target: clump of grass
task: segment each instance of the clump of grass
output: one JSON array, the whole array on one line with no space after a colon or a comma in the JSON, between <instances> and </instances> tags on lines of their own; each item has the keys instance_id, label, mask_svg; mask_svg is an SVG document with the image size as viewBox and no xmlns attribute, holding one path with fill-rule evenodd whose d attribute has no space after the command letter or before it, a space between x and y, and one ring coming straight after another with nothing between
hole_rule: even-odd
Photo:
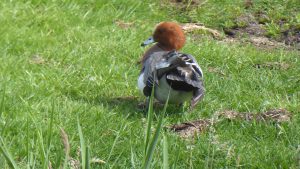
<instances>
[{"instance_id":1,"label":"clump of grass","mask_svg":"<svg viewBox=\"0 0 300 169\"><path fill-rule=\"evenodd\" d=\"M5 158L9 166L14 169L18 169L19 168L15 161L8 150L5 143L4 142L2 137L0 135L0 149L1 153Z\"/></svg>"},{"instance_id":2,"label":"clump of grass","mask_svg":"<svg viewBox=\"0 0 300 169\"><path fill-rule=\"evenodd\" d=\"M279 37L281 30L279 26L280 25L278 25L273 22L269 23L267 23L266 26L267 33L266 34L268 37L277 38Z\"/></svg>"},{"instance_id":3,"label":"clump of grass","mask_svg":"<svg viewBox=\"0 0 300 169\"><path fill-rule=\"evenodd\" d=\"M167 138L164 134L163 137L163 168L165 169L169 169L169 160L168 147L168 143Z\"/></svg>"},{"instance_id":4,"label":"clump of grass","mask_svg":"<svg viewBox=\"0 0 300 169\"><path fill-rule=\"evenodd\" d=\"M160 115L159 120L156 127L154 134L151 140L150 141L152 123L153 117L152 119L154 112L153 108L154 92L154 85L153 87L149 103L148 113L147 116L148 116L147 121L147 127L145 143L145 153L143 163L143 169L147 169L151 167L151 164L153 156L154 151L156 146L159 139L160 134L162 129L164 116L167 109L168 102L168 98L165 104L162 112ZM167 141L165 137L164 136L163 155L163 165L164 169L166 166L168 169L168 160Z\"/></svg>"},{"instance_id":5,"label":"clump of grass","mask_svg":"<svg viewBox=\"0 0 300 169\"><path fill-rule=\"evenodd\" d=\"M78 132L80 139L80 148L81 164L81 168L84 169L88 169L90 168L89 157L89 149L85 142L84 138L80 124L79 119L77 121Z\"/></svg>"}]
</instances>

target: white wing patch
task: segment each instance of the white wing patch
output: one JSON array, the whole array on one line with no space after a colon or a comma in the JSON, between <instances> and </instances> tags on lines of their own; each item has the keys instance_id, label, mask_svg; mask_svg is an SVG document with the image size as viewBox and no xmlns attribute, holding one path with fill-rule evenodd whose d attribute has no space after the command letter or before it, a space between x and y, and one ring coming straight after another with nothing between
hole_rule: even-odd
<instances>
[{"instance_id":1,"label":"white wing patch","mask_svg":"<svg viewBox=\"0 0 300 169\"><path fill-rule=\"evenodd\" d=\"M145 86L144 79L144 73L141 73L138 79L138 86L139 90L143 93L143 91L146 85Z\"/></svg>"}]
</instances>

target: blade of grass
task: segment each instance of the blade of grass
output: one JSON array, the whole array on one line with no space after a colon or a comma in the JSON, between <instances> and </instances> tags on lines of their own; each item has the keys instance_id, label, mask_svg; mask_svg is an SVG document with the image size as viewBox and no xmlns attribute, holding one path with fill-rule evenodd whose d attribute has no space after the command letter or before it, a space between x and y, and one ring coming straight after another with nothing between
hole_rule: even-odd
<instances>
[{"instance_id":1,"label":"blade of grass","mask_svg":"<svg viewBox=\"0 0 300 169\"><path fill-rule=\"evenodd\" d=\"M43 134L41 130L42 130L43 129L39 129L40 131L37 132L38 142L39 146L39 150L38 152L40 153L41 161L42 166L44 167L48 166L44 163L46 163L46 154L44 142L43 137L44 139Z\"/></svg>"},{"instance_id":2,"label":"blade of grass","mask_svg":"<svg viewBox=\"0 0 300 169\"><path fill-rule=\"evenodd\" d=\"M44 152L43 144L43 140L40 139L43 139L39 136L41 135L39 131L31 131L31 133L36 132L37 134L37 138L33 139L29 141L30 137L30 135L27 135L28 139L28 144L29 148L28 149L29 163L27 168L32 169L34 169L37 162L36 163L36 159L37 157L33 155L35 154L40 154L40 158L42 156L43 157L42 160L44 160L44 153L42 155L40 151L40 149ZM34 128L38 128L36 120L33 117L28 111L27 115L28 121L28 128L32 123L34 126ZM35 145L35 143L39 144L37 149L35 149L31 146L30 148L30 145ZM28 134L29 132L29 127L28 129ZM36 150L36 152L32 152L35 150ZM29 142L32 141L32 143ZM38 140L35 140L36 139Z\"/></svg>"},{"instance_id":3,"label":"blade of grass","mask_svg":"<svg viewBox=\"0 0 300 169\"><path fill-rule=\"evenodd\" d=\"M177 168L176 164L177 166L177 162L179 158L180 146L178 146L175 160L173 164L173 167L171 168L175 168L173 169ZM177 144L178 137L176 140L176 142ZM175 144L175 145L176 145L176 144Z\"/></svg>"},{"instance_id":4,"label":"blade of grass","mask_svg":"<svg viewBox=\"0 0 300 169\"><path fill-rule=\"evenodd\" d=\"M107 161L109 161L111 157L116 144L119 138L120 134L120 132L118 132L116 137L111 148L111 150L108 156Z\"/></svg>"},{"instance_id":5,"label":"blade of grass","mask_svg":"<svg viewBox=\"0 0 300 169\"><path fill-rule=\"evenodd\" d=\"M124 126L125 121L123 124L122 122L120 129L117 133L117 135L114 141L110 152L108 156L107 161L109 161L113 153L113 152L118 140L119 140L120 134L120 133L126 129L127 125L126 123Z\"/></svg>"},{"instance_id":6,"label":"blade of grass","mask_svg":"<svg viewBox=\"0 0 300 169\"><path fill-rule=\"evenodd\" d=\"M1 136L0 137L0 141L1 139L0 146L0 150L3 155L8 163L8 164L10 167L15 169L18 168L18 167L15 162L10 153L7 149L5 144ZM0 120L2 117L2 112L4 112L5 106L4 108L5 96L6 86L4 82L4 85L1 99L0 108Z\"/></svg>"},{"instance_id":7,"label":"blade of grass","mask_svg":"<svg viewBox=\"0 0 300 169\"><path fill-rule=\"evenodd\" d=\"M62 127L60 129L62 142L63 142L65 154L65 158L64 161L62 169L63 167L63 169L67 168L69 158L70 146L68 136Z\"/></svg>"},{"instance_id":8,"label":"blade of grass","mask_svg":"<svg viewBox=\"0 0 300 169\"><path fill-rule=\"evenodd\" d=\"M110 161L111 156L112 156L116 145L118 140L119 140L121 134L125 129L126 131L127 125L125 120L123 123L122 121L122 123L119 130L118 131L116 137L114 141L111 149L107 159L106 161ZM127 115L126 119L128 117Z\"/></svg>"},{"instance_id":9,"label":"blade of grass","mask_svg":"<svg viewBox=\"0 0 300 169\"><path fill-rule=\"evenodd\" d=\"M4 82L4 85L1 99L0 108L0 120L2 117L2 113L5 111L4 108L5 96L6 86Z\"/></svg>"},{"instance_id":10,"label":"blade of grass","mask_svg":"<svg viewBox=\"0 0 300 169\"><path fill-rule=\"evenodd\" d=\"M53 100L52 104L52 108L50 114L51 112L50 116L50 120L48 128L48 133L47 144L47 148L49 151L51 142L52 135L53 123L54 113L54 109L55 105Z\"/></svg>"},{"instance_id":11,"label":"blade of grass","mask_svg":"<svg viewBox=\"0 0 300 169\"><path fill-rule=\"evenodd\" d=\"M148 147L146 154L146 159L145 157L144 163L142 168L145 169L151 168L150 167L154 151L157 144L158 140L161 130L165 113L166 111L169 99L169 96L170 92L169 92L167 100L164 106L163 112L161 113L158 124L157 125L156 130L149 146Z\"/></svg>"},{"instance_id":12,"label":"blade of grass","mask_svg":"<svg viewBox=\"0 0 300 169\"><path fill-rule=\"evenodd\" d=\"M26 168L30 169L34 169L36 164L36 158L33 154L35 153L31 152L30 153L29 162L30 160L28 167Z\"/></svg>"},{"instance_id":13,"label":"blade of grass","mask_svg":"<svg viewBox=\"0 0 300 169\"><path fill-rule=\"evenodd\" d=\"M86 147L82 131L78 117L77 118L77 123L78 129L80 140L80 146L81 154L80 152L81 156L81 163L82 169L86 169L86 165L89 165L87 164L86 163L86 157L87 159L86 155L87 157L86 151Z\"/></svg>"},{"instance_id":14,"label":"blade of grass","mask_svg":"<svg viewBox=\"0 0 300 169\"><path fill-rule=\"evenodd\" d=\"M51 148L51 142L52 136L53 124L54 112L55 106L54 101L53 99L52 104L50 115L50 121L48 126L47 139L47 143L46 148L47 148L44 166L45 167L49 166L49 155Z\"/></svg>"},{"instance_id":15,"label":"blade of grass","mask_svg":"<svg viewBox=\"0 0 300 169\"><path fill-rule=\"evenodd\" d=\"M169 169L168 156L168 145L167 138L164 134L163 136L163 168L165 169Z\"/></svg>"},{"instance_id":16,"label":"blade of grass","mask_svg":"<svg viewBox=\"0 0 300 169\"><path fill-rule=\"evenodd\" d=\"M1 136L0 137L0 141L1 139L0 146L0 150L3 155L8 163L8 165L12 168L17 169L19 168L16 163L12 157L10 153L7 149L5 144Z\"/></svg>"},{"instance_id":17,"label":"blade of grass","mask_svg":"<svg viewBox=\"0 0 300 169\"><path fill-rule=\"evenodd\" d=\"M131 162L132 168L136 169L134 168L136 168L134 157L134 154L131 146Z\"/></svg>"},{"instance_id":18,"label":"blade of grass","mask_svg":"<svg viewBox=\"0 0 300 169\"><path fill-rule=\"evenodd\" d=\"M111 166L108 167L110 168L114 168L114 165L117 164L117 163L119 159L123 154L123 152L121 152L114 161Z\"/></svg>"},{"instance_id":19,"label":"blade of grass","mask_svg":"<svg viewBox=\"0 0 300 169\"><path fill-rule=\"evenodd\" d=\"M90 147L86 146L86 151L85 164L85 166L86 164L85 169L89 169L90 168L90 164L89 159L90 158L89 153L89 148Z\"/></svg>"},{"instance_id":20,"label":"blade of grass","mask_svg":"<svg viewBox=\"0 0 300 169\"><path fill-rule=\"evenodd\" d=\"M151 95L149 99L148 111L147 116L147 128L146 132L145 147L145 156L148 148L151 132L151 130L153 115L153 109L154 93L154 86L153 84Z\"/></svg>"},{"instance_id":21,"label":"blade of grass","mask_svg":"<svg viewBox=\"0 0 300 169\"><path fill-rule=\"evenodd\" d=\"M27 114L26 119L26 145L27 159L27 168L30 168L31 164L30 166L30 159L29 144L29 113L27 110L26 116Z\"/></svg>"}]
</instances>

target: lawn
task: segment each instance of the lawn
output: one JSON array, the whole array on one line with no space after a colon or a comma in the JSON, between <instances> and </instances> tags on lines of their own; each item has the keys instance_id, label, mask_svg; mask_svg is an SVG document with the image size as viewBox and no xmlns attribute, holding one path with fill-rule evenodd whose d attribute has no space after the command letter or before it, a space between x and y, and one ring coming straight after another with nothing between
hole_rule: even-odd
<instances>
[{"instance_id":1,"label":"lawn","mask_svg":"<svg viewBox=\"0 0 300 169\"><path fill-rule=\"evenodd\" d=\"M70 157L65 168L73 168L86 161L80 158L85 154L80 149L87 146L90 168L142 168L145 157L145 140L147 125L147 114L137 106L146 99L137 89L137 78L141 67L137 63L145 50L140 46L141 42L150 36L156 24L162 21L175 21L179 23L198 22L218 31L222 36L220 40L198 30L187 34L187 43L182 51L195 56L204 72L206 93L204 98L191 113L185 108L169 105L163 118L163 126L201 119L215 119L217 113L229 110L237 112L260 113L274 109L286 109L292 117L285 122L233 119L229 120L223 117L218 117L218 122L193 137L183 138L163 127L151 161L151 168L163 168L167 157L169 168L300 168L300 56L299 52L300 26L300 2L296 0L267 0L226 2L213 0L209 1L194 0L180 2L164 0L160 1L111 0L87 1L50 1L36 0L26 1L2 0L0 5L0 168L59 168L65 162L66 136L70 147ZM249 24L249 20L239 19L252 14L262 26L264 31L263 36L276 44L272 46L252 44L247 34L235 35L228 41L228 31L244 30ZM156 106L152 124L153 135L163 109Z\"/></svg>"}]
</instances>

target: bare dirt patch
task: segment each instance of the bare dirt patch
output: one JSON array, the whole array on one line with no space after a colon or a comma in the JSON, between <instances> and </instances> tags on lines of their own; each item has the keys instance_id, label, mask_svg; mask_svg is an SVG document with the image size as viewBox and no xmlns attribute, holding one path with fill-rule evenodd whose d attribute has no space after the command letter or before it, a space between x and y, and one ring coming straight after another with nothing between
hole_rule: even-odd
<instances>
[{"instance_id":1,"label":"bare dirt patch","mask_svg":"<svg viewBox=\"0 0 300 169\"><path fill-rule=\"evenodd\" d=\"M206 27L203 23L189 23L181 24L183 30L187 33L191 34L192 39L200 39L204 36L210 36L215 39L220 40L226 43L234 43L238 42L245 43L250 43L259 48L264 49L273 49L278 48L291 49L295 49L300 50L300 28L294 27L286 30L281 33L279 38L268 37L267 33L264 27L266 23L269 19L264 13L259 13L254 16L251 14L246 14L242 15L235 20L235 26L230 28L224 28L224 34L217 30L210 28Z\"/></svg>"},{"instance_id":2,"label":"bare dirt patch","mask_svg":"<svg viewBox=\"0 0 300 169\"><path fill-rule=\"evenodd\" d=\"M167 126L168 129L175 132L177 134L181 137L184 138L189 138L194 136L204 131L210 126L212 125L212 121L208 119L202 119L198 120L189 122L185 122L180 124L170 125L172 126Z\"/></svg>"},{"instance_id":3,"label":"bare dirt patch","mask_svg":"<svg viewBox=\"0 0 300 169\"><path fill-rule=\"evenodd\" d=\"M289 25L288 21L284 19L279 20L279 21L274 21L269 17L267 12L263 9L259 11L251 10L237 17L233 22L233 26L229 27L223 26L220 31L207 27L199 22L197 23L193 23L198 21L194 19L187 13L196 11L208 2L207 0L164 0L160 2L162 6L167 8L171 8L176 14L183 13L185 14L187 21L191 23L181 24L186 33L190 33L192 39L200 39L204 36L210 35L215 39L221 40L224 42L235 42L250 43L259 48L266 50L279 48L300 50L300 29L299 25L290 25L288 29L285 27ZM244 5L245 9L249 9L254 6L255 2L251 0L245 0ZM274 24L272 23L276 22L275 25L281 28L273 28L283 30L280 32L272 32L268 27L269 24Z\"/></svg>"},{"instance_id":4,"label":"bare dirt patch","mask_svg":"<svg viewBox=\"0 0 300 169\"><path fill-rule=\"evenodd\" d=\"M218 75L225 76L226 75L223 71L218 68L214 67L208 67L207 70L208 72L213 73L220 74Z\"/></svg>"},{"instance_id":5,"label":"bare dirt patch","mask_svg":"<svg viewBox=\"0 0 300 169\"><path fill-rule=\"evenodd\" d=\"M218 39L222 39L222 37L221 33L220 33L216 30L209 28L205 27L203 24L199 23L186 23L181 25L183 30L184 30L185 33L191 33L197 31L201 31L201 33L205 34L209 34L213 36L213 38Z\"/></svg>"},{"instance_id":6,"label":"bare dirt patch","mask_svg":"<svg viewBox=\"0 0 300 169\"><path fill-rule=\"evenodd\" d=\"M245 26L240 27L228 28L224 29L225 37L224 34L219 31L205 26L201 23L191 23L181 24L182 28L183 29L185 33L187 33L191 34L191 38L196 40L199 39L203 38L205 36L211 37L214 39L219 40L226 43L250 43L259 48L264 49L284 48L289 49L291 45L288 45L283 42L279 42L269 38L265 36L265 31L263 28L262 24L257 23L256 21L252 21L248 24L247 20L253 20L251 19L247 19L247 17L243 17L243 18L239 20L240 24Z\"/></svg>"},{"instance_id":7,"label":"bare dirt patch","mask_svg":"<svg viewBox=\"0 0 300 169\"><path fill-rule=\"evenodd\" d=\"M177 8L182 8L180 9L185 8L194 7L198 7L206 3L208 1L204 0L167 0L168 3L169 1L169 3ZM165 1L164 3L166 3Z\"/></svg>"},{"instance_id":8,"label":"bare dirt patch","mask_svg":"<svg viewBox=\"0 0 300 169\"><path fill-rule=\"evenodd\" d=\"M264 69L263 68L265 69L276 70L287 70L290 66L291 65L283 62L267 62L265 63L260 63L252 65L256 68L260 69Z\"/></svg>"},{"instance_id":9,"label":"bare dirt patch","mask_svg":"<svg viewBox=\"0 0 300 169\"><path fill-rule=\"evenodd\" d=\"M269 20L268 16L263 13L264 12L260 12L253 15L249 13L239 16L235 21L235 26L228 28L224 28L224 32L228 38L237 39L241 40L242 39L246 39L246 42L250 42L255 46L261 48L267 49L280 48L295 49L300 50L300 30L295 27L290 28L285 30L280 33L279 38L275 38L267 35L267 33L265 29L265 25Z\"/></svg>"},{"instance_id":10,"label":"bare dirt patch","mask_svg":"<svg viewBox=\"0 0 300 169\"><path fill-rule=\"evenodd\" d=\"M263 36L265 33L265 31L263 27L263 24L259 24L256 20L254 16L251 14L246 14L239 16L235 21L235 26L231 28L225 28L224 31L229 37L236 37L234 38L240 37L246 35L259 36Z\"/></svg>"},{"instance_id":11,"label":"bare dirt patch","mask_svg":"<svg viewBox=\"0 0 300 169\"><path fill-rule=\"evenodd\" d=\"M252 7L253 5L253 4L252 0L245 0L244 3L245 9L248 9Z\"/></svg>"},{"instance_id":12,"label":"bare dirt patch","mask_svg":"<svg viewBox=\"0 0 300 169\"><path fill-rule=\"evenodd\" d=\"M282 32L282 35L280 39L282 41L287 45L297 46L296 47L299 51L300 49L300 27L298 27L298 28L294 26Z\"/></svg>"},{"instance_id":13,"label":"bare dirt patch","mask_svg":"<svg viewBox=\"0 0 300 169\"><path fill-rule=\"evenodd\" d=\"M32 64L42 64L46 63L46 61L42 56L38 55L34 55L30 58L29 63Z\"/></svg>"},{"instance_id":14,"label":"bare dirt patch","mask_svg":"<svg viewBox=\"0 0 300 169\"><path fill-rule=\"evenodd\" d=\"M116 22L115 20L115 24L119 27L123 29L127 29L134 26L134 22L126 22L121 20L117 20Z\"/></svg>"},{"instance_id":15,"label":"bare dirt patch","mask_svg":"<svg viewBox=\"0 0 300 169\"><path fill-rule=\"evenodd\" d=\"M262 48L277 48L279 47L286 48L285 44L284 43L275 41L270 39L266 37L260 36L259 37L253 36L252 37L250 36L248 41L254 45L254 46Z\"/></svg>"},{"instance_id":16,"label":"bare dirt patch","mask_svg":"<svg viewBox=\"0 0 300 169\"><path fill-rule=\"evenodd\" d=\"M217 115L226 119L233 120L240 119L238 120L253 121L253 120L260 121L266 121L285 122L289 122L291 118L291 113L289 112L285 109L275 109L260 113L243 112L229 111L218 112Z\"/></svg>"},{"instance_id":17,"label":"bare dirt patch","mask_svg":"<svg viewBox=\"0 0 300 169\"><path fill-rule=\"evenodd\" d=\"M210 127L225 119L232 120L256 121L264 122L271 121L279 123L284 122L289 122L291 119L291 113L285 109L272 109L274 110L269 110L265 112L261 113L243 112L239 112L228 110L220 112L216 112L215 117L216 118L208 119L201 119L189 122L184 122L180 124L175 124L170 126L166 126L167 129L174 132L180 136L182 138L192 138L197 135L202 133L208 129Z\"/></svg>"}]
</instances>

